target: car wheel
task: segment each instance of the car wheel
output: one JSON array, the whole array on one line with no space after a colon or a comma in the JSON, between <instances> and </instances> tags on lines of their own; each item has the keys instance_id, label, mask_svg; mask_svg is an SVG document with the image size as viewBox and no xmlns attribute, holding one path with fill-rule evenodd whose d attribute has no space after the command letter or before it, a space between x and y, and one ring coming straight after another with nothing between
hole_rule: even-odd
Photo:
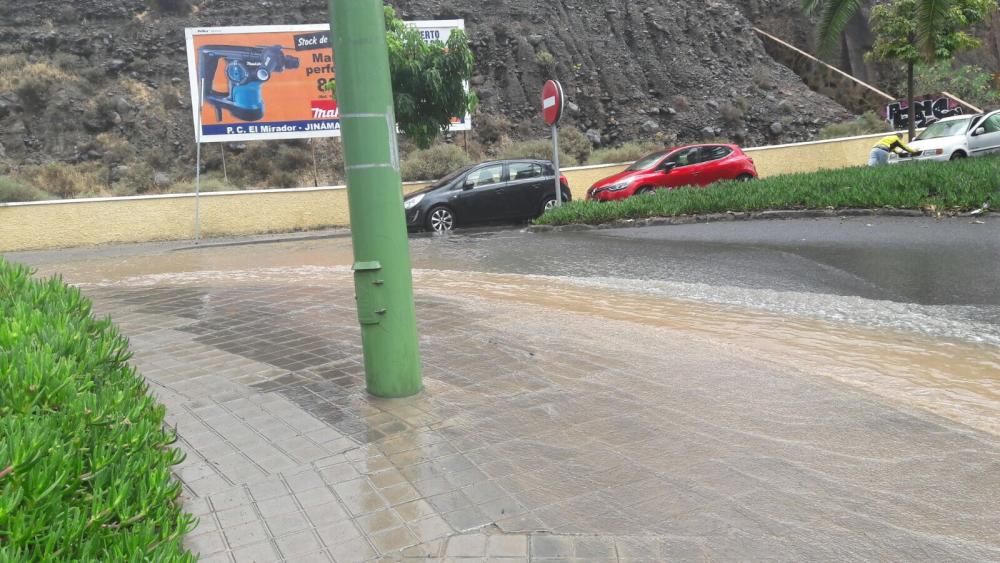
<instances>
[{"instance_id":1,"label":"car wheel","mask_svg":"<svg viewBox=\"0 0 1000 563\"><path fill-rule=\"evenodd\" d=\"M639 188L635 193L635 195L651 195L651 194L655 193L655 189L651 187L646 186Z\"/></svg>"},{"instance_id":2,"label":"car wheel","mask_svg":"<svg viewBox=\"0 0 1000 563\"><path fill-rule=\"evenodd\" d=\"M441 205L430 210L427 217L427 229L437 233L451 232L454 228L456 221L454 213L448 208Z\"/></svg>"},{"instance_id":3,"label":"car wheel","mask_svg":"<svg viewBox=\"0 0 1000 563\"><path fill-rule=\"evenodd\" d=\"M543 214L555 208L556 208L556 199L554 195L549 195L544 198L541 208L541 214Z\"/></svg>"},{"instance_id":4,"label":"car wheel","mask_svg":"<svg viewBox=\"0 0 1000 563\"><path fill-rule=\"evenodd\" d=\"M964 153L965 152L957 151L951 155L950 159L951 161L960 160L965 158L968 156Z\"/></svg>"},{"instance_id":5,"label":"car wheel","mask_svg":"<svg viewBox=\"0 0 1000 563\"><path fill-rule=\"evenodd\" d=\"M745 182L754 180L755 178L753 175L744 173L738 176L735 180L741 182Z\"/></svg>"}]
</instances>

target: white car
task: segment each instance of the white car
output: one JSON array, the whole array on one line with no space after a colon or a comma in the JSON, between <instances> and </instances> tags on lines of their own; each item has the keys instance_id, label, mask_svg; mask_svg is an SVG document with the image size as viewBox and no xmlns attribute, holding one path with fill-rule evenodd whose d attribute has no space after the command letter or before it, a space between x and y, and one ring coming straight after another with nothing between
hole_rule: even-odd
<instances>
[{"instance_id":1,"label":"white car","mask_svg":"<svg viewBox=\"0 0 1000 563\"><path fill-rule=\"evenodd\" d=\"M943 161L982 156L993 153L1000 153L1000 110L986 114L966 115L953 117L934 122L921 132L909 146L922 152L916 156L890 154L889 162L893 164L922 161Z\"/></svg>"}]
</instances>

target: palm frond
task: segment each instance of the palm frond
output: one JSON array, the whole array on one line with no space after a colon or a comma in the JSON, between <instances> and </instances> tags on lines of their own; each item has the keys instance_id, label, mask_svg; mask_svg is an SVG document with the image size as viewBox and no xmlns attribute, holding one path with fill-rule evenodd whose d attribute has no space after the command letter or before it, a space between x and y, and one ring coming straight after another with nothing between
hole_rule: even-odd
<instances>
[{"instance_id":1,"label":"palm frond","mask_svg":"<svg viewBox=\"0 0 1000 563\"><path fill-rule=\"evenodd\" d=\"M824 0L817 30L819 51L821 55L828 55L833 54L839 44L842 35L847 25L861 7L862 0Z\"/></svg>"},{"instance_id":2,"label":"palm frond","mask_svg":"<svg viewBox=\"0 0 1000 563\"><path fill-rule=\"evenodd\" d=\"M941 31L941 27L946 23L949 11L952 6L952 0L922 0L917 4L916 17L916 42L919 50L929 60L934 58L937 47L937 39Z\"/></svg>"}]
</instances>

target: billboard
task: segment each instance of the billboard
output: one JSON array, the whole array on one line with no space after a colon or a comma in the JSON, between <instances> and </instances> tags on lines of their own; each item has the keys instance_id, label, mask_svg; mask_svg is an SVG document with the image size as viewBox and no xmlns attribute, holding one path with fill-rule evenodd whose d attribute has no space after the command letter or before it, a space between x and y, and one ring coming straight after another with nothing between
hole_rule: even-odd
<instances>
[{"instance_id":1,"label":"billboard","mask_svg":"<svg viewBox=\"0 0 1000 563\"><path fill-rule=\"evenodd\" d=\"M187 54L195 131L198 142L227 142L340 136L339 110L333 94L326 86L335 76L329 24L288 26L253 26L186 29ZM454 29L464 29L464 20L407 22L419 30L426 41L446 41ZM452 130L469 130L471 126L469 115L453 120Z\"/></svg>"}]
</instances>

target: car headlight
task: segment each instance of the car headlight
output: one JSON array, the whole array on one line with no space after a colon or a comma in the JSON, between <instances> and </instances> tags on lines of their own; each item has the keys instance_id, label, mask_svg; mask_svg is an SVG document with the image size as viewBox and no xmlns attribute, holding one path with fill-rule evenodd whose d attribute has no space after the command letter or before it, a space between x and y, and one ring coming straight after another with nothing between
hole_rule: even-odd
<instances>
[{"instance_id":1,"label":"car headlight","mask_svg":"<svg viewBox=\"0 0 1000 563\"><path fill-rule=\"evenodd\" d=\"M420 194L407 199L404 202L404 209L409 210L416 206L416 205L420 203L425 196L425 194Z\"/></svg>"},{"instance_id":2,"label":"car headlight","mask_svg":"<svg viewBox=\"0 0 1000 563\"><path fill-rule=\"evenodd\" d=\"M605 189L608 191L615 192L622 191L628 188L631 184L631 182L621 182L606 187Z\"/></svg>"}]
</instances>

